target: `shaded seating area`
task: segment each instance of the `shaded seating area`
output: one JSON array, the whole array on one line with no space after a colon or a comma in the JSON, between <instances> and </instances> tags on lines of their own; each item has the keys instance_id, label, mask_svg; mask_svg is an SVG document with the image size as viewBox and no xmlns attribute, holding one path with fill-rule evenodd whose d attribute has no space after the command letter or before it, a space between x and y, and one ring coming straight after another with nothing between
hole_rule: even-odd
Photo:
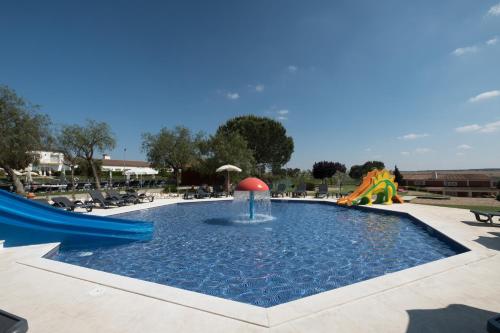
<instances>
[{"instance_id":1,"label":"shaded seating area","mask_svg":"<svg viewBox=\"0 0 500 333\"><path fill-rule=\"evenodd\" d=\"M66 197L61 196L59 197L54 197L51 199L54 203L53 206L57 207L62 208L69 211L73 211L77 208L82 208L86 210L87 212L91 212L93 208L92 204L78 200L72 201Z\"/></svg>"},{"instance_id":2,"label":"shaded seating area","mask_svg":"<svg viewBox=\"0 0 500 333\"><path fill-rule=\"evenodd\" d=\"M498 217L500 222L500 211L495 212L491 212L474 210L470 210L471 213L473 213L477 221L487 223L493 223L493 218Z\"/></svg>"}]
</instances>

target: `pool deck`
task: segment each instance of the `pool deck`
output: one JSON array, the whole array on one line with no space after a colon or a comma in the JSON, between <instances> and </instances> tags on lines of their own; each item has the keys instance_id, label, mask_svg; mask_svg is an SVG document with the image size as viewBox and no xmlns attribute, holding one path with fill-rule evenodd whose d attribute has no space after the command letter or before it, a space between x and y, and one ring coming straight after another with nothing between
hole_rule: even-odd
<instances>
[{"instance_id":1,"label":"pool deck","mask_svg":"<svg viewBox=\"0 0 500 333\"><path fill-rule=\"evenodd\" d=\"M32 332L307 332L485 332L485 321L500 310L500 224L488 225L475 221L472 214L465 210L423 205L404 204L388 206L372 206L374 208L408 213L471 250L465 253L308 297L266 309L165 286L40 258L57 247L57 243L0 249L0 308L26 318ZM186 201L179 199L160 199L151 203L105 210L95 210L94 215L108 215Z\"/></svg>"}]
</instances>

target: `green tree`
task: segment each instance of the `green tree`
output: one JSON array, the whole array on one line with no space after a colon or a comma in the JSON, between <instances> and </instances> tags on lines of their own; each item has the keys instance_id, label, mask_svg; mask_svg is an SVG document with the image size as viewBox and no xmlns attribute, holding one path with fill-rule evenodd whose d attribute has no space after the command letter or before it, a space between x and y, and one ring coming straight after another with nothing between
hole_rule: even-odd
<instances>
[{"instance_id":1,"label":"green tree","mask_svg":"<svg viewBox=\"0 0 500 333\"><path fill-rule=\"evenodd\" d=\"M276 176L286 177L297 178L300 176L302 170L298 168L280 168L278 169L272 170L272 174Z\"/></svg>"},{"instance_id":2,"label":"green tree","mask_svg":"<svg viewBox=\"0 0 500 333\"><path fill-rule=\"evenodd\" d=\"M395 166L394 173L395 178L395 182L402 186L404 178L403 177L403 176L399 170L397 166Z\"/></svg>"},{"instance_id":3,"label":"green tree","mask_svg":"<svg viewBox=\"0 0 500 333\"><path fill-rule=\"evenodd\" d=\"M383 170L385 168L385 164L383 162L379 161L366 161L362 166L362 171L363 175L365 175L369 172L375 169L379 170Z\"/></svg>"},{"instance_id":4,"label":"green tree","mask_svg":"<svg viewBox=\"0 0 500 333\"><path fill-rule=\"evenodd\" d=\"M81 160L81 154L80 147L75 144L74 138L77 136L78 128L74 126L63 126L61 130L57 135L56 140L56 149L61 152L64 156L63 164L70 168L71 176L72 190L72 194L74 200L75 197L75 189L76 185L75 178L75 170Z\"/></svg>"},{"instance_id":5,"label":"green tree","mask_svg":"<svg viewBox=\"0 0 500 333\"><path fill-rule=\"evenodd\" d=\"M364 176L369 172L375 169L380 170L381 170L385 169L385 165L384 162L376 161L368 161L361 165L353 165L349 171L349 177L353 178L354 179L360 179Z\"/></svg>"},{"instance_id":6,"label":"green tree","mask_svg":"<svg viewBox=\"0 0 500 333\"><path fill-rule=\"evenodd\" d=\"M352 165L349 172L349 177L355 179L361 179L363 176L363 170L361 165Z\"/></svg>"},{"instance_id":7,"label":"green tree","mask_svg":"<svg viewBox=\"0 0 500 333\"><path fill-rule=\"evenodd\" d=\"M227 135L237 133L241 135L247 143L248 147L252 150L255 161L260 169L270 168L277 169L286 164L290 159L294 149L293 139L287 135L286 130L280 122L269 118L249 115L247 116L242 116L231 119L218 128L216 135Z\"/></svg>"},{"instance_id":8,"label":"green tree","mask_svg":"<svg viewBox=\"0 0 500 333\"><path fill-rule=\"evenodd\" d=\"M349 177L353 178L354 179L360 179L369 172L375 169L382 170L385 168L385 164L383 162L379 161L368 161L361 165L355 165L351 166L349 173Z\"/></svg>"},{"instance_id":9,"label":"green tree","mask_svg":"<svg viewBox=\"0 0 500 333\"><path fill-rule=\"evenodd\" d=\"M146 153L148 161L156 168L171 168L179 186L180 182L180 171L188 166L194 166L198 160L200 153L199 148L203 135L201 132L193 136L189 128L178 126L171 130L167 128L162 128L158 134L146 133L142 134L142 150Z\"/></svg>"},{"instance_id":10,"label":"green tree","mask_svg":"<svg viewBox=\"0 0 500 333\"><path fill-rule=\"evenodd\" d=\"M218 133L201 142L200 143L201 160L200 167L201 171L209 174L215 172L216 168L222 165L227 164L235 165L242 169L244 175L253 174L255 167L255 162L252 151L248 148L246 140L242 136L237 133Z\"/></svg>"},{"instance_id":11,"label":"green tree","mask_svg":"<svg viewBox=\"0 0 500 333\"><path fill-rule=\"evenodd\" d=\"M16 94L16 92L6 86L0 86L0 167L3 168L13 183L17 193L21 194L25 193L23 185L17 176L14 170L22 170L29 166L29 164L36 162L34 151L39 150L47 146L50 142L50 121L48 116L38 113L38 107L31 104Z\"/></svg>"},{"instance_id":12,"label":"green tree","mask_svg":"<svg viewBox=\"0 0 500 333\"><path fill-rule=\"evenodd\" d=\"M115 137L111 130L110 126L104 122L99 122L92 120L87 120L84 126L76 125L71 125L63 126L61 133L66 133L68 142L67 148L71 148L71 152L75 153L75 157L81 158L87 161L87 163L91 170L95 183L96 188L100 190L100 180L98 167L94 159L94 155L99 152L103 152L114 149L116 145Z\"/></svg>"},{"instance_id":13,"label":"green tree","mask_svg":"<svg viewBox=\"0 0 500 333\"><path fill-rule=\"evenodd\" d=\"M314 163L312 171L314 178L319 179L325 180L326 178L330 178L338 172L346 173L346 169L345 165L338 162L322 161Z\"/></svg>"},{"instance_id":14,"label":"green tree","mask_svg":"<svg viewBox=\"0 0 500 333\"><path fill-rule=\"evenodd\" d=\"M75 175L86 177L88 179L93 177L93 170L91 166L87 160L83 158L77 158L76 161L77 164L75 168ZM102 160L97 159L93 159L93 163L97 173L101 178L102 175ZM122 174L122 171L118 173Z\"/></svg>"}]
</instances>

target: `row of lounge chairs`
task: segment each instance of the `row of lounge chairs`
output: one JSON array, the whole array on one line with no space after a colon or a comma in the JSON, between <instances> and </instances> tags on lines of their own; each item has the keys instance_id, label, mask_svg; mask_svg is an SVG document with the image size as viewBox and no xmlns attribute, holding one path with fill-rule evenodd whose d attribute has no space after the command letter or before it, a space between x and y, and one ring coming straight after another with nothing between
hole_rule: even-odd
<instances>
[{"instance_id":1,"label":"row of lounge chairs","mask_svg":"<svg viewBox=\"0 0 500 333\"><path fill-rule=\"evenodd\" d=\"M148 195L144 193L139 193L131 188L124 194L119 193L117 190L112 189L108 189L106 192L106 196L103 195L101 191L95 190L90 190L89 195L91 196L91 200L90 200L85 203L90 204L94 207L98 206L102 208L108 208L111 206L123 206L129 204L137 204L143 202L150 202L154 201L154 196Z\"/></svg>"},{"instance_id":2,"label":"row of lounge chairs","mask_svg":"<svg viewBox=\"0 0 500 333\"><path fill-rule=\"evenodd\" d=\"M271 190L271 197L284 197L285 195L289 195L286 184L279 183L276 190ZM305 183L300 183L297 187L293 192L291 192L292 197L307 197L307 188ZM315 198L328 198L330 195L327 184L320 184L318 190L315 194Z\"/></svg>"},{"instance_id":3,"label":"row of lounge chairs","mask_svg":"<svg viewBox=\"0 0 500 333\"><path fill-rule=\"evenodd\" d=\"M201 186L196 189L193 188L189 189L184 193L183 198L186 199L196 199L213 198L217 198L221 197L226 196L226 193L221 185L215 185L212 191L210 191L208 187L204 186Z\"/></svg>"},{"instance_id":4,"label":"row of lounge chairs","mask_svg":"<svg viewBox=\"0 0 500 333\"><path fill-rule=\"evenodd\" d=\"M183 196L184 199L192 199L215 198L227 195L222 186L216 184L211 192L206 186L201 186L196 189L194 187L186 191ZM283 197L287 196L291 194L293 198L294 197L307 197L307 191L306 184L304 183L299 184L296 189L292 192L287 191L287 185L280 182L275 190L271 190L271 197ZM330 195L327 184L320 184L318 190L315 194L315 198L328 198Z\"/></svg>"},{"instance_id":5,"label":"row of lounge chairs","mask_svg":"<svg viewBox=\"0 0 500 333\"><path fill-rule=\"evenodd\" d=\"M77 208L85 209L87 212L91 212L95 207L106 208L124 206L130 204L135 204L154 201L154 196L143 193L139 193L132 189L128 190L125 194L121 194L117 190L111 189L107 189L105 197L100 190L90 190L89 193L91 199L86 201L78 200L73 201L68 198L63 196L53 197L51 198L52 204L46 199L40 198L34 200L40 203L49 205L69 211L73 211Z\"/></svg>"},{"instance_id":6,"label":"row of lounge chairs","mask_svg":"<svg viewBox=\"0 0 500 333\"><path fill-rule=\"evenodd\" d=\"M107 180L100 183L102 189L103 188L117 189L122 188L134 188L138 189L143 188L161 188L166 186L167 182L164 180L151 180L146 180L142 181L138 180L133 180L129 182L121 181L117 181L110 184ZM53 192L60 191L71 191L73 187L73 184L69 182L63 182L65 183L42 184L26 184L24 189L28 192L39 193ZM95 184L88 182L77 182L75 185L75 191L85 191L92 190L96 189ZM12 185L8 184L9 186L4 189L8 190L12 190Z\"/></svg>"}]
</instances>

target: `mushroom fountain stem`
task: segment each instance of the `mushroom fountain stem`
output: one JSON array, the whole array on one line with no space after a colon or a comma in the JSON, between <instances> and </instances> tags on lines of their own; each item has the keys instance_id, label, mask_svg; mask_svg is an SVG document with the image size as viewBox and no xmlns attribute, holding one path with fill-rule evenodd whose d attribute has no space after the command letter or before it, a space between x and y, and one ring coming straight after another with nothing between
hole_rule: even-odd
<instances>
[{"instance_id":1,"label":"mushroom fountain stem","mask_svg":"<svg viewBox=\"0 0 500 333\"><path fill-rule=\"evenodd\" d=\"M249 217L252 221L254 218L254 191L250 191L249 202Z\"/></svg>"}]
</instances>

